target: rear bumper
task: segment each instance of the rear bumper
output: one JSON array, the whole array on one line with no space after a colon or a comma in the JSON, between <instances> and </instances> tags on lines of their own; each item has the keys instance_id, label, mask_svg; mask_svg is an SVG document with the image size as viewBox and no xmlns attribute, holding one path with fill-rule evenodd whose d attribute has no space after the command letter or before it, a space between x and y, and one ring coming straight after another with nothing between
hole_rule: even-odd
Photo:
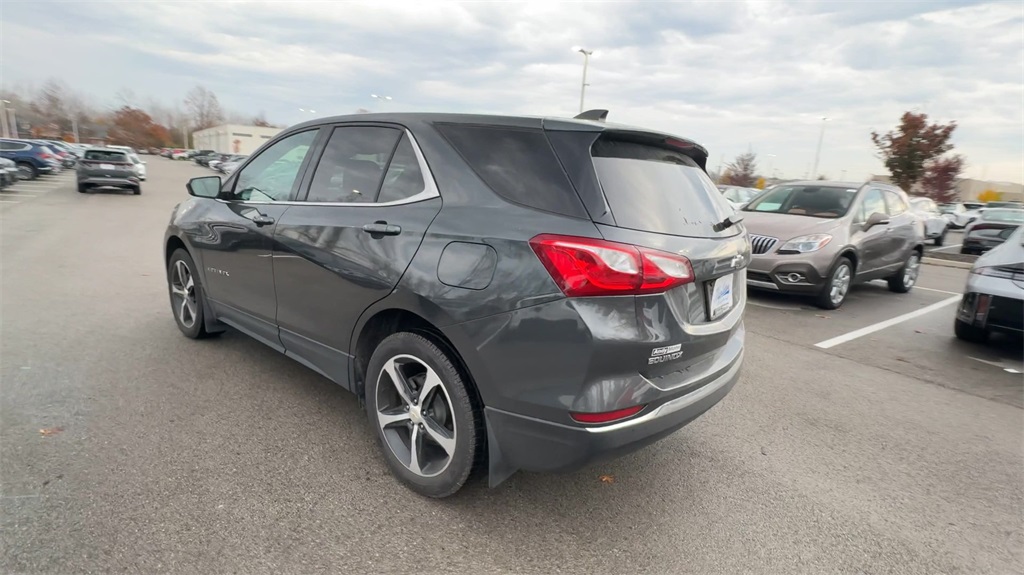
<instances>
[{"instance_id":1,"label":"rear bumper","mask_svg":"<svg viewBox=\"0 0 1024 575\"><path fill-rule=\"evenodd\" d=\"M965 238L961 246L961 252L972 252L981 253L989 250L1003 243L1003 239L973 238Z\"/></svg>"},{"instance_id":2,"label":"rear bumper","mask_svg":"<svg viewBox=\"0 0 1024 575\"><path fill-rule=\"evenodd\" d=\"M743 356L742 351L726 372L704 386L641 412L631 419L609 425L593 427L572 427L490 408L485 409L492 459L492 486L517 469L544 472L562 472L573 471L591 463L621 456L651 444L671 434L706 412L725 397L738 380ZM493 467L497 461L499 469Z\"/></svg>"},{"instance_id":3,"label":"rear bumper","mask_svg":"<svg viewBox=\"0 0 1024 575\"><path fill-rule=\"evenodd\" d=\"M970 274L966 288L957 312L957 319L970 325L988 330L1015 333L1024 333L1024 289L1016 285L1013 280Z\"/></svg>"},{"instance_id":4,"label":"rear bumper","mask_svg":"<svg viewBox=\"0 0 1024 575\"><path fill-rule=\"evenodd\" d=\"M134 187L139 185L140 181L137 177L125 178L101 177L79 177L78 182L80 184L98 186L121 187Z\"/></svg>"}]
</instances>

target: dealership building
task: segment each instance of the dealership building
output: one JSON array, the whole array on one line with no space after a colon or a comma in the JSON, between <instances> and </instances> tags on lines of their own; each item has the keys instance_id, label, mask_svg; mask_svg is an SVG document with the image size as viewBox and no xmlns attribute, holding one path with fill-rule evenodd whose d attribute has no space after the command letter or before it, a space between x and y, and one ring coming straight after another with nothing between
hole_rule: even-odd
<instances>
[{"instance_id":1,"label":"dealership building","mask_svg":"<svg viewBox=\"0 0 1024 575\"><path fill-rule=\"evenodd\" d=\"M280 132L282 128L226 124L192 132L192 148L199 150L211 149L217 152L231 154L251 154L266 142Z\"/></svg>"}]
</instances>

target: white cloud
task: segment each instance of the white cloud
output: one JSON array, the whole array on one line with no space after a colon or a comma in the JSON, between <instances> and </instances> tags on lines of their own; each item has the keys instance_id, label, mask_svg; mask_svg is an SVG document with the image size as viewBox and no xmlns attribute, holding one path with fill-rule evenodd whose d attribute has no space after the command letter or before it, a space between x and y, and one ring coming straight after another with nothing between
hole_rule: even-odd
<instances>
[{"instance_id":1,"label":"white cloud","mask_svg":"<svg viewBox=\"0 0 1024 575\"><path fill-rule=\"evenodd\" d=\"M869 132L893 128L901 113L917 107L941 121L957 120L957 149L968 157L970 176L1021 181L1024 164L1024 11L1018 3L890 2L500 3L401 2L117 3L121 27L111 28L103 10L82 2L63 5L41 21L34 3L5 3L1 33L4 55L0 77L7 84L56 77L105 99L127 85L140 95L179 99L195 82L209 86L229 108L247 111L265 110L276 121L300 121L299 106L335 114L381 106L368 97L378 92L394 97L389 109L572 115L577 111L582 57L568 48L576 43L597 51L588 73L587 106L611 109L610 120L644 125L695 139L711 150L711 167L752 147L786 176L803 176L813 159L822 116L830 116L820 166L829 176L861 177L884 170L871 149ZM17 49L25 42L50 48L29 54ZM64 58L50 56L63 47Z\"/></svg>"}]
</instances>

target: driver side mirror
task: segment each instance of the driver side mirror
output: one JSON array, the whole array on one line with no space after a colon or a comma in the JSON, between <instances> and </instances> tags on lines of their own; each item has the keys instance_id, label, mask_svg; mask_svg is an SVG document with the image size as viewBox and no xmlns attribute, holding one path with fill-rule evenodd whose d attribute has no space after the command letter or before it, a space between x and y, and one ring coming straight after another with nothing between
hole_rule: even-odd
<instances>
[{"instance_id":1,"label":"driver side mirror","mask_svg":"<svg viewBox=\"0 0 1024 575\"><path fill-rule=\"evenodd\" d=\"M192 178L186 185L189 194L195 197L208 198L215 198L219 196L221 187L221 180L219 176L205 176L201 177Z\"/></svg>"},{"instance_id":2,"label":"driver side mirror","mask_svg":"<svg viewBox=\"0 0 1024 575\"><path fill-rule=\"evenodd\" d=\"M878 212L873 212L868 218L863 226L863 230L866 231L878 225L886 225L890 223L889 217L885 214Z\"/></svg>"}]
</instances>

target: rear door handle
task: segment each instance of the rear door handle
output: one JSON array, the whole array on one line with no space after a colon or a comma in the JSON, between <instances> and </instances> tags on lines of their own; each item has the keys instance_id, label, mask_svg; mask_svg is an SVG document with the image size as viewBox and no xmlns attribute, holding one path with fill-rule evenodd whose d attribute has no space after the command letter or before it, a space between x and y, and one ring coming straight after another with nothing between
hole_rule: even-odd
<instances>
[{"instance_id":1,"label":"rear door handle","mask_svg":"<svg viewBox=\"0 0 1024 575\"><path fill-rule=\"evenodd\" d=\"M366 224L362 226L363 231L369 233L373 236L382 235L399 235L402 231L400 226L388 224L387 222L381 221L370 224Z\"/></svg>"},{"instance_id":2,"label":"rear door handle","mask_svg":"<svg viewBox=\"0 0 1024 575\"><path fill-rule=\"evenodd\" d=\"M275 224L275 220L273 217L261 214L260 214L252 218L253 223L260 227L267 225Z\"/></svg>"}]
</instances>

